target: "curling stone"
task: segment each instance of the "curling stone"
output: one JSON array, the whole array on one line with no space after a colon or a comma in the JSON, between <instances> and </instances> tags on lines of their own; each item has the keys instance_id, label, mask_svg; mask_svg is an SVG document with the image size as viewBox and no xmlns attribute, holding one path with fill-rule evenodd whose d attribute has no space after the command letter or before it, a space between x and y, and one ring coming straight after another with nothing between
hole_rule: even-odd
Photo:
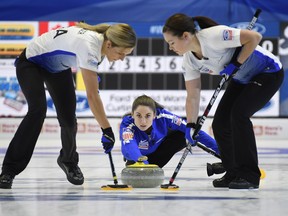
<instances>
[{"instance_id":1,"label":"curling stone","mask_svg":"<svg viewBox=\"0 0 288 216\"><path fill-rule=\"evenodd\" d=\"M135 164L129 165L121 171L121 179L124 185L125 184L130 185L134 188L153 188L157 187L163 183L164 179L164 173L163 169L159 168L158 165L152 164L147 164L147 165L142 162L136 162Z\"/></svg>"}]
</instances>

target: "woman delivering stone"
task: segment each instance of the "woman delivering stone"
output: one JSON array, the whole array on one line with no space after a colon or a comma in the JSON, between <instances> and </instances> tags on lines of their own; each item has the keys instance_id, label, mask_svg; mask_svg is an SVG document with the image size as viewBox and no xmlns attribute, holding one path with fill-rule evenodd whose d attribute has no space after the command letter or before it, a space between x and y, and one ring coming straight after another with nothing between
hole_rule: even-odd
<instances>
[{"instance_id":1,"label":"woman delivering stone","mask_svg":"<svg viewBox=\"0 0 288 216\"><path fill-rule=\"evenodd\" d=\"M120 127L120 132L121 148L123 156L127 160L126 165L132 164L138 161L142 156L147 156L148 160L142 161L146 164L156 164L161 168L165 166L173 156L176 153L186 147L185 130L186 132L186 121L174 114L168 111L162 106L156 102L151 97L143 95L135 99L132 105L132 110L131 114L128 114L123 117ZM198 141L202 143L202 144L218 153L219 153L215 140L203 131L199 131Z\"/></svg>"}]
</instances>

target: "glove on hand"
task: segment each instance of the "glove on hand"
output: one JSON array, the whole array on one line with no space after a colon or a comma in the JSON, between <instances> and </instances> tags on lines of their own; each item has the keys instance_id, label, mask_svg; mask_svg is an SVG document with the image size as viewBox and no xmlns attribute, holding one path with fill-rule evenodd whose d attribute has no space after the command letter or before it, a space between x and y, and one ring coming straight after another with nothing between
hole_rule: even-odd
<instances>
[{"instance_id":1,"label":"glove on hand","mask_svg":"<svg viewBox=\"0 0 288 216\"><path fill-rule=\"evenodd\" d=\"M230 76L236 73L239 69L242 64L238 63L240 62L235 61L235 62L228 64L220 73L220 75Z\"/></svg>"},{"instance_id":2,"label":"glove on hand","mask_svg":"<svg viewBox=\"0 0 288 216\"><path fill-rule=\"evenodd\" d=\"M187 123L186 127L186 131L185 136L186 140L193 146L196 146L196 142L193 138L193 136L195 129L196 124L194 123Z\"/></svg>"},{"instance_id":3,"label":"glove on hand","mask_svg":"<svg viewBox=\"0 0 288 216\"><path fill-rule=\"evenodd\" d=\"M101 141L106 154L110 152L111 152L112 149L114 145L115 141L114 133L113 132L111 127L105 129L101 128L103 134L102 135Z\"/></svg>"}]
</instances>

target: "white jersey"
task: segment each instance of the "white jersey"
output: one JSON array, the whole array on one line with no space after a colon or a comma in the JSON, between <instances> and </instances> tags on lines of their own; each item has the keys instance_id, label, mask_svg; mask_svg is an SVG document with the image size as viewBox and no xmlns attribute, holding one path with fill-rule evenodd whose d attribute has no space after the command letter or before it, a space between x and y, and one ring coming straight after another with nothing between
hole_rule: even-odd
<instances>
[{"instance_id":1,"label":"white jersey","mask_svg":"<svg viewBox=\"0 0 288 216\"><path fill-rule=\"evenodd\" d=\"M185 53L183 57L183 65L185 81L196 79L200 77L200 73L208 73L214 75L218 75L231 60L236 48L237 47L241 46L240 37L240 33L241 29L237 29L222 25L216 26L204 29L196 33L196 36L200 42L203 58L199 59L191 52ZM276 72L280 70L282 66L278 58L268 51L259 46L257 46L255 50L243 64L240 69L233 78L240 83L247 84L251 79L251 78L260 73L267 73Z\"/></svg>"},{"instance_id":2,"label":"white jersey","mask_svg":"<svg viewBox=\"0 0 288 216\"><path fill-rule=\"evenodd\" d=\"M103 35L93 31L87 30L74 26L70 27L62 28L47 32L33 40L26 48L26 56L28 60L44 68L48 71L53 73L60 72L67 69L72 67L76 68L79 67L87 69L93 71L97 71L99 65L103 59L101 57L101 51L102 45L104 40Z\"/></svg>"}]
</instances>

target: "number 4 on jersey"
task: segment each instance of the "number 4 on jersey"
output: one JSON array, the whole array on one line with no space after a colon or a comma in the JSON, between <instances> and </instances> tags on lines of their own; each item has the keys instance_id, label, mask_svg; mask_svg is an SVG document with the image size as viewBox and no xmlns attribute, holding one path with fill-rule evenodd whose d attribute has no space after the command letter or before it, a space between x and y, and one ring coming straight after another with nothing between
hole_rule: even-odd
<instances>
[{"instance_id":1,"label":"number 4 on jersey","mask_svg":"<svg viewBox=\"0 0 288 216\"><path fill-rule=\"evenodd\" d=\"M60 30L56 30L56 35L52 38L54 39L59 36L63 34L65 34L69 31L68 30L58 29Z\"/></svg>"}]
</instances>

